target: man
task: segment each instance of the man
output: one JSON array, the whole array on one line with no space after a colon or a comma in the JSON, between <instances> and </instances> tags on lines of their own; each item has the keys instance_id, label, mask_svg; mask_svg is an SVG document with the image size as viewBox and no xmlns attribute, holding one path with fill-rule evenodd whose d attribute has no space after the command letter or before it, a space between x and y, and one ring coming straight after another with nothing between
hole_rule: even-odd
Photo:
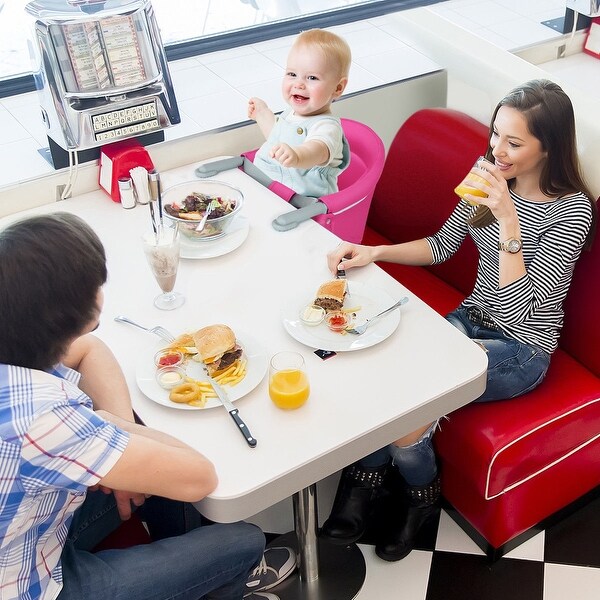
<instances>
[{"instance_id":1,"label":"man","mask_svg":"<svg viewBox=\"0 0 600 600\"><path fill-rule=\"evenodd\" d=\"M203 525L200 514L189 504L210 494L218 484L214 466L206 457L175 438L135 423L125 379L111 351L91 333L98 325L107 273L104 247L87 223L68 213L57 213L18 221L0 233L0 597L8 599L161 599L165 598L238 600L250 591L267 587L260 575L268 570L263 561L264 535L256 526L245 523ZM153 538L154 542L121 550L90 551L137 508L138 509ZM276 571L278 576L294 569L288 562Z\"/></svg>"}]
</instances>

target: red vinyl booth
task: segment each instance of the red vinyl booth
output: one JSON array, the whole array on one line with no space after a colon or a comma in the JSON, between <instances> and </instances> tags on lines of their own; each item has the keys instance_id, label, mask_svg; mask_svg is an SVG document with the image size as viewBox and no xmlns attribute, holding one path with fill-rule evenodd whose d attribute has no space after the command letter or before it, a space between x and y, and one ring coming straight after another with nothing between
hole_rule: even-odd
<instances>
[{"instance_id":1,"label":"red vinyl booth","mask_svg":"<svg viewBox=\"0 0 600 600\"><path fill-rule=\"evenodd\" d=\"M600 322L596 313L600 295L600 242L595 242L591 252L584 252L576 267L573 282L565 304L565 322L558 350L554 353L546 379L537 389L517 399L481 404L470 404L449 415L434 438L441 467L443 495L449 504L449 512L492 560L518 545L563 513L564 509L595 495L600 489ZM412 115L399 130L389 150L382 176L375 190L363 243L368 244L396 243L416 239L435 232L451 212L457 201L453 191L478 156L486 151L488 128L465 114L448 109L422 109ZM458 253L443 265L413 267L383 263L379 265L441 314L451 311L473 288L478 252L469 239Z\"/></svg>"},{"instance_id":2,"label":"red vinyl booth","mask_svg":"<svg viewBox=\"0 0 600 600\"><path fill-rule=\"evenodd\" d=\"M102 550L125 549L133 546L151 543L152 540L143 523L136 513L133 513L130 519L122 522L120 526L110 534L100 543L93 549L93 552L98 552Z\"/></svg>"}]
</instances>

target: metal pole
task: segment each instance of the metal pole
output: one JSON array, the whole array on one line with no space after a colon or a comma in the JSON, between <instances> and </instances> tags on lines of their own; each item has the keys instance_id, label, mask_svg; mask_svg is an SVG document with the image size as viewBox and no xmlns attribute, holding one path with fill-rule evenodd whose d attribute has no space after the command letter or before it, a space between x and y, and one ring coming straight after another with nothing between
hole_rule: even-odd
<instances>
[{"instance_id":1,"label":"metal pole","mask_svg":"<svg viewBox=\"0 0 600 600\"><path fill-rule=\"evenodd\" d=\"M319 576L319 564L317 534L317 509L316 484L313 484L308 487L301 490L293 495L293 503L295 526L295 531L298 539L299 557L299 567L300 577L303 582L309 583L317 580Z\"/></svg>"}]
</instances>

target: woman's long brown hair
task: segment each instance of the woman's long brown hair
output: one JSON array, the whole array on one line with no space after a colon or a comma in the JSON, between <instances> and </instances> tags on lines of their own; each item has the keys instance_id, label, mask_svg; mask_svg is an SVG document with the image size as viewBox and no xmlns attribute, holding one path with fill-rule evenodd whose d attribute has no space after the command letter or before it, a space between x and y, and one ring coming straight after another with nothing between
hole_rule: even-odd
<instances>
[{"instance_id":1,"label":"woman's long brown hair","mask_svg":"<svg viewBox=\"0 0 600 600\"><path fill-rule=\"evenodd\" d=\"M526 119L529 132L540 141L543 150L548 154L540 176L540 189L549 198L558 198L580 192L587 196L592 206L593 216L592 225L586 239L585 248L590 247L594 237L597 217L597 209L595 199L588 187L582 174L577 153L575 119L571 100L558 84L548 80L541 79L530 81L514 89L499 102L494 111L490 125L488 140L492 138L496 116L500 107L507 106L518 110ZM487 206L480 205L469 223L475 227L484 227L494 221L494 216ZM493 163L492 149L489 142L485 157ZM506 182L512 187L514 179Z\"/></svg>"}]
</instances>

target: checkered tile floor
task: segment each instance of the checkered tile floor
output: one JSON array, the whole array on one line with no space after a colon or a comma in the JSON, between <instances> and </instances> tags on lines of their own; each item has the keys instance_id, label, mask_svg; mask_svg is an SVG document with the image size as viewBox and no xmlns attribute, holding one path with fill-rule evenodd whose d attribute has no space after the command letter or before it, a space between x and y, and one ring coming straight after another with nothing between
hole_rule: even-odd
<instances>
[{"instance_id":1,"label":"checkered tile floor","mask_svg":"<svg viewBox=\"0 0 600 600\"><path fill-rule=\"evenodd\" d=\"M557 524L536 535L490 566L484 554L443 509L438 518L428 523L420 533L416 549L403 560L393 563L383 561L376 556L367 532L359 544L366 561L366 579L355 600L600 600L600 496ZM333 597L324 600L340 600Z\"/></svg>"},{"instance_id":2,"label":"checkered tile floor","mask_svg":"<svg viewBox=\"0 0 600 600\"><path fill-rule=\"evenodd\" d=\"M511 552L491 566L481 551L443 510L439 519L424 531L416 550L405 559L396 563L387 563L377 558L371 545L360 544L367 563L367 579L356 600L586 600L600 600L600 497L556 525L540 533Z\"/></svg>"}]
</instances>

